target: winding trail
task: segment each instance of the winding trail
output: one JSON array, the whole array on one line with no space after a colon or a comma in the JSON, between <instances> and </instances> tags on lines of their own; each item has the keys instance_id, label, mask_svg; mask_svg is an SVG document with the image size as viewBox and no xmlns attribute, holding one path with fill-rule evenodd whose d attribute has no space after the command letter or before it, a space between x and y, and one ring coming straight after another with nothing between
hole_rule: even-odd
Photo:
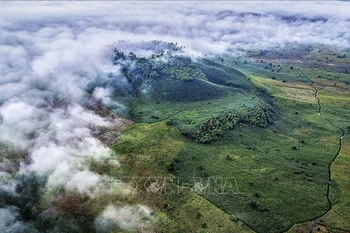
<instances>
[{"instance_id":1,"label":"winding trail","mask_svg":"<svg viewBox=\"0 0 350 233\"><path fill-rule=\"evenodd\" d=\"M337 126L331 121L328 118L321 114L322 106L321 107L321 102L318 96L318 90L314 85L314 81L309 77L299 68L297 68L301 73L304 77L310 81L310 85L314 90L314 95L317 100L318 104L318 112L320 116L324 119L331 125L336 128L340 131L339 140L339 144L338 149L335 155L331 161L328 165L328 181L326 193L326 196L328 204L328 208L324 213L319 216L318 216L311 220L309 233L312 233L315 224L315 220L323 216L331 210L332 210L332 204L329 196L330 190L330 186L332 181L331 176L331 167L333 163L337 158L342 148L342 140L345 134L345 130Z\"/></svg>"}]
</instances>

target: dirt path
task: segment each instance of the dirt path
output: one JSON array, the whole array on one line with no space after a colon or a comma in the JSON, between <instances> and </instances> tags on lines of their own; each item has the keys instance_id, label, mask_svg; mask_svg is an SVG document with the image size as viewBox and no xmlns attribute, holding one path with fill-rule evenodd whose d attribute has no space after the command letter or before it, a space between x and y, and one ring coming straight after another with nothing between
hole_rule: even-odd
<instances>
[{"instance_id":1,"label":"dirt path","mask_svg":"<svg viewBox=\"0 0 350 233\"><path fill-rule=\"evenodd\" d=\"M330 120L321 113L322 107L321 102L318 96L318 90L314 85L314 81L305 74L302 70L298 68L298 69L302 74L302 75L310 81L310 86L315 90L314 95L318 102L318 111L319 115L327 121L327 122L340 131L338 149L335 155L331 161L328 165L328 181L326 193L326 197L328 202L328 209L321 215L311 220L309 233L313 233L313 228L315 224L315 220L318 218L323 216L332 209L332 204L329 195L330 190L330 186L332 182L331 175L331 167L333 163L339 155L340 152L342 148L342 140L345 134L345 130L337 126Z\"/></svg>"}]
</instances>

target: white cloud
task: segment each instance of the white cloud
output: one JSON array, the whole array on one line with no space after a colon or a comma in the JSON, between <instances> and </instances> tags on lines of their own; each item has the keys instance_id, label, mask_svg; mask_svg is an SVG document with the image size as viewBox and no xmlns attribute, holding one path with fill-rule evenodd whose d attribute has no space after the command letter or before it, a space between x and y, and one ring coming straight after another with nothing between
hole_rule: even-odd
<instances>
[{"instance_id":1,"label":"white cloud","mask_svg":"<svg viewBox=\"0 0 350 233\"><path fill-rule=\"evenodd\" d=\"M348 30L350 14L348 10L349 2L296 2L286 1L282 2L203 2L199 4L194 2L141 2L135 3L89 2L89 4L60 2L51 3L43 2L38 5L31 3L15 3L9 4L3 3L0 12L4 21L8 20L13 23L8 27L20 28L23 24L29 31L40 32L40 36L52 42L46 46L66 48L78 45L70 42L75 40L82 41L86 45L85 50L89 50L94 53L103 46L119 40L128 40L136 42L152 40L162 40L176 42L187 47L188 52L196 54L207 52L221 52L228 47L238 48L248 46L273 46L296 41L303 43L314 42L345 46L350 38ZM45 10L43 14L35 14L39 9ZM52 30L50 26L54 24L57 30ZM278 35L283 32L283 37ZM54 37L57 41L51 41Z\"/></svg>"},{"instance_id":2,"label":"white cloud","mask_svg":"<svg viewBox=\"0 0 350 233\"><path fill-rule=\"evenodd\" d=\"M100 176L90 171L83 170L85 171L76 172L74 175L68 182L66 186L69 191L77 191L81 193L85 193L87 194L91 193L92 189L96 186L100 179Z\"/></svg>"},{"instance_id":3,"label":"white cloud","mask_svg":"<svg viewBox=\"0 0 350 233\"><path fill-rule=\"evenodd\" d=\"M4 123L12 124L16 123L20 123L21 121L26 120L34 115L35 109L36 108L23 102L14 102L16 103L11 103L0 108L0 113L2 116Z\"/></svg>"},{"instance_id":4,"label":"white cloud","mask_svg":"<svg viewBox=\"0 0 350 233\"><path fill-rule=\"evenodd\" d=\"M107 88L98 87L94 89L93 95L97 100L101 100L103 104L108 105L111 103L111 97L110 99L111 94L111 90Z\"/></svg>"},{"instance_id":5,"label":"white cloud","mask_svg":"<svg viewBox=\"0 0 350 233\"><path fill-rule=\"evenodd\" d=\"M319 43L341 47L348 46L350 41L350 15L349 2L162 2L48 2L0 2L0 144L11 145L28 157L26 161L21 161L21 172L33 171L48 175L48 187L62 186L67 189L89 194L96 194L97 188L106 192L112 181L88 170L90 159L102 159L118 168L119 164L111 150L95 137L101 127L110 127L110 122L87 108L90 96L85 93L91 83L97 83L92 89L92 96L118 111L126 111L125 106L114 101L112 97L116 86L121 86L125 91L128 87L124 79L117 78L111 83L108 79L109 74L120 77L119 67L111 65L111 48L116 47L126 52L131 51L139 55L148 55L163 50L162 45L151 46L143 41L160 40L177 43L186 47L187 54L202 55L208 53L221 53L228 50L270 48L296 42L300 44ZM139 223L139 217L150 214L148 210L141 206L109 206L102 214L102 219L112 219L123 228L136 227ZM0 209L2 215L11 216L6 209ZM0 167L11 165L6 160ZM8 217L6 222L17 224ZM112 43L121 40L125 42Z\"/></svg>"},{"instance_id":6,"label":"white cloud","mask_svg":"<svg viewBox=\"0 0 350 233\"><path fill-rule=\"evenodd\" d=\"M139 230L145 227L152 220L151 211L149 208L143 205L136 205L132 206L128 205L126 206L122 206L108 205L98 218L96 219L95 223L98 229L102 229L107 232L109 232L112 230L113 224L116 224L119 229L128 230Z\"/></svg>"},{"instance_id":7,"label":"white cloud","mask_svg":"<svg viewBox=\"0 0 350 233\"><path fill-rule=\"evenodd\" d=\"M63 147L59 147L51 143L52 144L50 144L46 146L42 146L38 148L31 153L32 155L32 163L30 166L32 170L46 172L54 170L56 166L60 164L61 162L66 161L68 156L69 156L65 148Z\"/></svg>"}]
</instances>

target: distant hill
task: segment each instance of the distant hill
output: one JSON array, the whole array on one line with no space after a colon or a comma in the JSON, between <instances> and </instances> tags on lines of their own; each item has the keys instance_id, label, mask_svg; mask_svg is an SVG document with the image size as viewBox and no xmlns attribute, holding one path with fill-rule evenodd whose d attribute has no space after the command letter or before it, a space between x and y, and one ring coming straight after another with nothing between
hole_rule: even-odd
<instances>
[{"instance_id":1,"label":"distant hill","mask_svg":"<svg viewBox=\"0 0 350 233\"><path fill-rule=\"evenodd\" d=\"M153 122L167 120L169 124L177 126L184 135L188 136L198 142L206 143L221 136L228 130L233 128L238 124L246 123L264 127L271 123L275 114L271 98L265 93L259 89L242 73L234 69L208 59L199 59L195 61L184 55L181 48L170 42L167 47L162 44L162 50L149 56L138 56L132 52L127 53L114 48L113 61L114 65L120 67L121 75L112 75L105 86L113 85L115 91L114 96L115 100L127 106L128 110L127 117L137 122ZM209 123L220 119L220 123Z\"/></svg>"}]
</instances>

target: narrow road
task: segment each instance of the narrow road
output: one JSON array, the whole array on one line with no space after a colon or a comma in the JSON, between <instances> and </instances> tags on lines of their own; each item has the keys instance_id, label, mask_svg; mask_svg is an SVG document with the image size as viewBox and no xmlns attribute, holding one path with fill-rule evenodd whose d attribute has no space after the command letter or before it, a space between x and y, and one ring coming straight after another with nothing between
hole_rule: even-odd
<instances>
[{"instance_id":1,"label":"narrow road","mask_svg":"<svg viewBox=\"0 0 350 233\"><path fill-rule=\"evenodd\" d=\"M331 161L328 165L328 181L326 193L326 197L328 202L328 209L322 215L315 218L311 220L309 233L312 233L316 219L323 216L332 209L332 204L329 195L331 183L332 182L331 175L331 167L333 163L339 155L340 152L342 148L342 140L345 134L345 130L337 126L331 121L326 117L321 114L322 106L321 107L321 102L318 96L318 90L314 85L314 81L305 74L304 73L299 67L298 69L302 74L304 77L310 81L310 86L315 90L314 95L317 100L318 104L318 112L320 116L324 118L327 122L340 131L339 140L339 144L338 149L335 155Z\"/></svg>"},{"instance_id":2,"label":"narrow road","mask_svg":"<svg viewBox=\"0 0 350 233\"><path fill-rule=\"evenodd\" d=\"M314 89L315 93L314 91L314 96L317 100L318 104L318 111L319 115L321 115L321 111L322 107L320 101L320 99L318 97L318 90L314 85L314 81L308 77L308 76L303 73L303 71L298 68L298 69L302 74L304 77L310 81L310 86Z\"/></svg>"}]
</instances>

